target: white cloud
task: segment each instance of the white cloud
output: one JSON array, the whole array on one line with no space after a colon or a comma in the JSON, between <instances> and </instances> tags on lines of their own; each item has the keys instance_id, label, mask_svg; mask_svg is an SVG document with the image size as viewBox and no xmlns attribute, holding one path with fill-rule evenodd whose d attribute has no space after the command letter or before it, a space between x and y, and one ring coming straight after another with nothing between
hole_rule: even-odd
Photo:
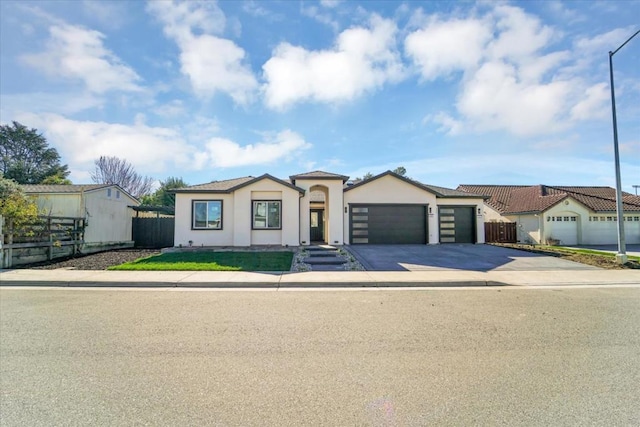
<instances>
[{"instance_id":1,"label":"white cloud","mask_svg":"<svg viewBox=\"0 0 640 427\"><path fill-rule=\"evenodd\" d=\"M20 112L29 111L33 113L51 112L65 115L69 115L94 108L101 108L105 102L103 98L87 92L34 92L30 93L8 94L0 94L0 111L2 111L2 116L13 115Z\"/></svg>"},{"instance_id":2,"label":"white cloud","mask_svg":"<svg viewBox=\"0 0 640 427\"><path fill-rule=\"evenodd\" d=\"M308 7L302 4L301 9L301 13L304 15L314 19L320 23L328 26L332 28L334 32L338 31L339 26L337 21L333 19L332 15L323 11L318 7L314 5Z\"/></svg>"},{"instance_id":3,"label":"white cloud","mask_svg":"<svg viewBox=\"0 0 640 427\"><path fill-rule=\"evenodd\" d=\"M446 76L455 71L463 71L476 66L482 58L485 48L492 35L490 26L481 20L473 19L456 19L449 21L443 21L435 19L428 23L426 27L411 33L405 38L405 51L417 66L423 78L427 80L433 80L439 77Z\"/></svg>"},{"instance_id":4,"label":"white cloud","mask_svg":"<svg viewBox=\"0 0 640 427\"><path fill-rule=\"evenodd\" d=\"M320 4L324 7L329 8L333 8L339 5L342 1L343 0L320 0Z\"/></svg>"},{"instance_id":5,"label":"white cloud","mask_svg":"<svg viewBox=\"0 0 640 427\"><path fill-rule=\"evenodd\" d=\"M93 170L93 161L101 156L114 156L125 159L135 166L137 171L144 174L160 173L178 167L188 167L191 163L196 149L187 143L175 129L148 126L140 122L133 125L116 124L96 121L86 121L72 120L56 114L33 114L29 113L18 116L18 120L43 131L47 139L59 152L64 162L75 170Z\"/></svg>"},{"instance_id":6,"label":"white cloud","mask_svg":"<svg viewBox=\"0 0 640 427\"><path fill-rule=\"evenodd\" d=\"M606 118L608 114L608 104L610 100L609 84L605 83L598 83L586 89L584 98L578 101L571 109L571 118L575 120L585 120Z\"/></svg>"},{"instance_id":7,"label":"white cloud","mask_svg":"<svg viewBox=\"0 0 640 427\"><path fill-rule=\"evenodd\" d=\"M89 91L95 93L102 93L113 90L126 91L140 91L141 89L137 82L141 79L135 71L124 63L103 44L105 36L100 32L86 29L82 27L63 24L50 27L50 37L47 43L45 52L24 55L20 58L27 64L51 76L83 81Z\"/></svg>"},{"instance_id":8,"label":"white cloud","mask_svg":"<svg viewBox=\"0 0 640 427\"><path fill-rule=\"evenodd\" d=\"M253 144L242 146L235 142L224 138L212 138L206 145L210 161L214 166L221 167L233 167L264 164L272 163L276 161L289 160L298 155L300 151L310 148L311 144L307 143L304 138L294 132L289 130L285 130L264 141Z\"/></svg>"},{"instance_id":9,"label":"white cloud","mask_svg":"<svg viewBox=\"0 0 640 427\"><path fill-rule=\"evenodd\" d=\"M172 117L176 117L185 114L185 109L183 101L175 99L169 102L163 104L153 109L153 112L158 115L167 118Z\"/></svg>"},{"instance_id":10,"label":"white cloud","mask_svg":"<svg viewBox=\"0 0 640 427\"><path fill-rule=\"evenodd\" d=\"M493 13L495 21L495 29L498 33L497 37L488 44L487 51L488 56L493 59L509 59L517 61L528 58L532 56L537 56L539 51L548 45L552 38L560 36L549 27L542 25L539 19L532 15L526 13L523 9L511 6L501 5L496 7Z\"/></svg>"},{"instance_id":11,"label":"white cloud","mask_svg":"<svg viewBox=\"0 0 640 427\"><path fill-rule=\"evenodd\" d=\"M162 22L165 34L176 42L180 50L181 72L189 78L193 90L198 96L209 97L218 92L228 93L236 103L244 104L249 101L258 84L250 68L246 63L246 52L232 41L216 36L224 32L226 21L224 14L213 1L195 2L153 1L148 3L148 10Z\"/></svg>"},{"instance_id":12,"label":"white cloud","mask_svg":"<svg viewBox=\"0 0 640 427\"><path fill-rule=\"evenodd\" d=\"M311 51L286 43L282 43L276 47L271 58L263 65L264 75L267 82L264 86L266 104L271 108L282 109L298 102L307 100L330 103L354 99L367 91L376 89L388 82L396 82L404 77L403 65L396 47L395 37L397 30L395 22L373 15L370 20L369 28L355 27L344 31L338 36L334 48L330 50Z\"/></svg>"},{"instance_id":13,"label":"white cloud","mask_svg":"<svg viewBox=\"0 0 640 427\"><path fill-rule=\"evenodd\" d=\"M554 49L554 44L564 36L556 30L543 24L538 18L517 7L499 4L480 17L473 14L466 18L458 16L447 19L436 17L428 18L419 10L412 22L421 24L419 28L408 34L405 40L405 51L426 81L448 78L452 73L462 73L455 105L456 114L441 112L428 115L429 120L440 125L439 131L454 134L464 131L486 131L505 130L517 136L530 136L550 133L568 128L580 121L604 117L603 110L607 95L604 84L589 81L592 77L581 72L585 69L592 52L621 37L620 31L612 31L596 37L576 40L573 51Z\"/></svg>"},{"instance_id":14,"label":"white cloud","mask_svg":"<svg viewBox=\"0 0 640 427\"><path fill-rule=\"evenodd\" d=\"M427 122L431 121L440 125L438 131L446 133L450 135L457 135L461 133L464 125L461 121L455 119L449 115L443 112L440 112L432 116L427 116L422 122Z\"/></svg>"},{"instance_id":15,"label":"white cloud","mask_svg":"<svg viewBox=\"0 0 640 427\"><path fill-rule=\"evenodd\" d=\"M516 68L503 62L490 62L485 64L464 84L463 91L457 103L458 110L463 116L472 121L474 128L483 131L506 129L517 136L527 136L559 130L563 125L561 118L566 109L567 97L571 91L570 82L556 81L547 83L529 84L519 81Z\"/></svg>"}]
</instances>

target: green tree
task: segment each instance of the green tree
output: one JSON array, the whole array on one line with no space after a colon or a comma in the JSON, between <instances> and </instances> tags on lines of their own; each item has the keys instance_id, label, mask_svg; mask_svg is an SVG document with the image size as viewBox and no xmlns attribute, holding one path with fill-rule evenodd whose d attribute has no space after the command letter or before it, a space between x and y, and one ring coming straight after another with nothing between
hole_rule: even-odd
<instances>
[{"instance_id":1,"label":"green tree","mask_svg":"<svg viewBox=\"0 0 640 427\"><path fill-rule=\"evenodd\" d=\"M49 177L57 176L64 181L69 174L68 166L60 164L60 156L55 148L49 148L46 139L35 129L30 129L14 120L12 125L0 125L0 172L8 179L12 179L19 184L40 184Z\"/></svg>"},{"instance_id":2,"label":"green tree","mask_svg":"<svg viewBox=\"0 0 640 427\"><path fill-rule=\"evenodd\" d=\"M400 166L396 168L391 172L393 172L401 176L406 176L406 168L402 166Z\"/></svg>"},{"instance_id":3,"label":"green tree","mask_svg":"<svg viewBox=\"0 0 640 427\"><path fill-rule=\"evenodd\" d=\"M37 219L38 211L36 203L32 200L28 198L15 181L10 179L4 178L0 173L0 215L7 219L13 220L14 226L19 226L25 223L33 222Z\"/></svg>"},{"instance_id":4,"label":"green tree","mask_svg":"<svg viewBox=\"0 0 640 427\"><path fill-rule=\"evenodd\" d=\"M164 181L160 181L160 187L151 195L146 196L142 198L142 204L147 205L159 206L174 207L175 205L175 194L170 192L170 190L189 186L181 177L169 177Z\"/></svg>"},{"instance_id":5,"label":"green tree","mask_svg":"<svg viewBox=\"0 0 640 427\"><path fill-rule=\"evenodd\" d=\"M365 180L369 179L373 177L373 174L370 172L368 172L361 177L356 177L355 180Z\"/></svg>"}]
</instances>

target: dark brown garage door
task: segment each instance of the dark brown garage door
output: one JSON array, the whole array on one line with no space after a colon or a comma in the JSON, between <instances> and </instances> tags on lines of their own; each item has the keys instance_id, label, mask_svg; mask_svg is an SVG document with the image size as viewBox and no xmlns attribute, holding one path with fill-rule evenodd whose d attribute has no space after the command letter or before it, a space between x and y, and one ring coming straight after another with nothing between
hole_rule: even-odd
<instances>
[{"instance_id":1,"label":"dark brown garage door","mask_svg":"<svg viewBox=\"0 0 640 427\"><path fill-rule=\"evenodd\" d=\"M351 204L350 209L350 243L355 244L426 244L427 234L426 205L388 204Z\"/></svg>"},{"instance_id":2,"label":"dark brown garage door","mask_svg":"<svg viewBox=\"0 0 640 427\"><path fill-rule=\"evenodd\" d=\"M476 233L475 228L475 224L474 207L439 206L439 211L440 243L476 243L475 237Z\"/></svg>"}]
</instances>

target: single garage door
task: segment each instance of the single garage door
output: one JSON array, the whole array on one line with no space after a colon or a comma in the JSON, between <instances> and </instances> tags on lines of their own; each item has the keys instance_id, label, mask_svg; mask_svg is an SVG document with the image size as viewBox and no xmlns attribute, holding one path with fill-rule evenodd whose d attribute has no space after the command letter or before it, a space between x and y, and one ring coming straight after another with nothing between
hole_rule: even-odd
<instances>
[{"instance_id":1,"label":"single garage door","mask_svg":"<svg viewBox=\"0 0 640 427\"><path fill-rule=\"evenodd\" d=\"M568 215L564 216L554 216L550 217L551 221L550 232L550 237L559 240L561 245L574 245L578 244L578 223L576 215Z\"/></svg>"},{"instance_id":2,"label":"single garage door","mask_svg":"<svg viewBox=\"0 0 640 427\"><path fill-rule=\"evenodd\" d=\"M473 207L439 206L440 243L476 243L476 235L474 209Z\"/></svg>"},{"instance_id":3,"label":"single garage door","mask_svg":"<svg viewBox=\"0 0 640 427\"><path fill-rule=\"evenodd\" d=\"M427 240L427 205L389 204L350 204L350 243L355 244L426 244Z\"/></svg>"}]
</instances>

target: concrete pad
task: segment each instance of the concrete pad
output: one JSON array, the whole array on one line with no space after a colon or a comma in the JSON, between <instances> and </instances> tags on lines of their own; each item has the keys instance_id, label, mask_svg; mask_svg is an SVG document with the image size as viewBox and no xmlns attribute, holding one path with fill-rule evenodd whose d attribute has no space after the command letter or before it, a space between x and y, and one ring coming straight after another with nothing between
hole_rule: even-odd
<instances>
[{"instance_id":1,"label":"concrete pad","mask_svg":"<svg viewBox=\"0 0 640 427\"><path fill-rule=\"evenodd\" d=\"M502 271L530 271L585 270L599 270L596 267L569 261L560 258L532 253L513 249L481 244L441 244L439 245L351 245L348 249L368 271L374 271Z\"/></svg>"}]
</instances>

